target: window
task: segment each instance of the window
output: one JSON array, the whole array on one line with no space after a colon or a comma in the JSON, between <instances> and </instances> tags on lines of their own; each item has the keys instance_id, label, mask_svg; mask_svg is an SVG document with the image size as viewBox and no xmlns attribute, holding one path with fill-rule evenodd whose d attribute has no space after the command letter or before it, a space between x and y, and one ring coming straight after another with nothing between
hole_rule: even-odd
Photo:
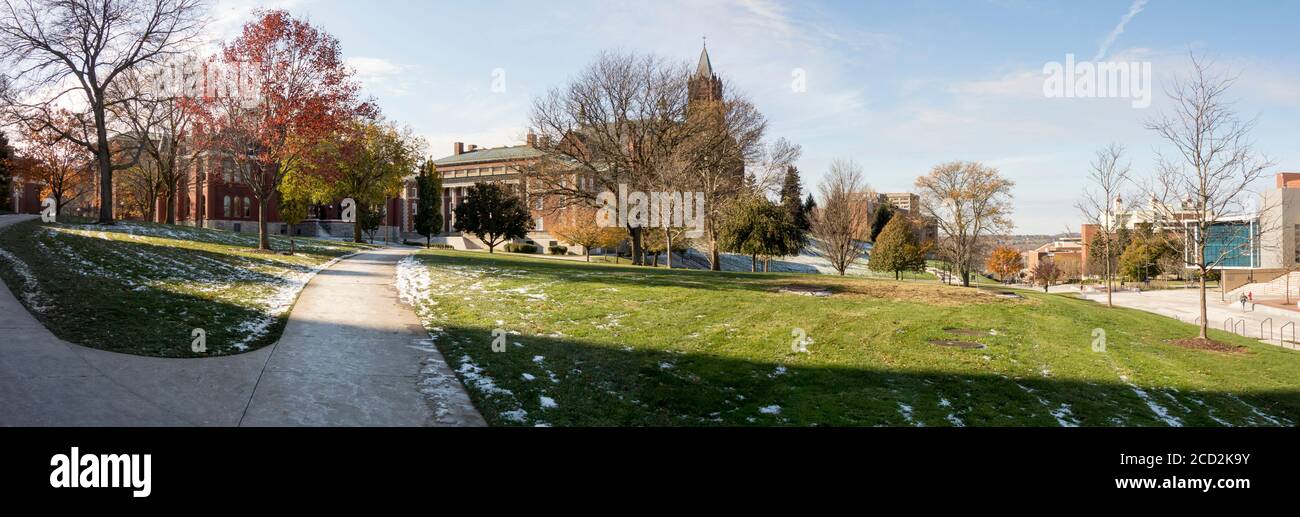
<instances>
[{"instance_id":1,"label":"window","mask_svg":"<svg viewBox=\"0 0 1300 517\"><path fill-rule=\"evenodd\" d=\"M225 196L223 200L223 213L224 217L228 218L233 217L232 204L232 200L230 196Z\"/></svg>"},{"instance_id":2,"label":"window","mask_svg":"<svg viewBox=\"0 0 1300 517\"><path fill-rule=\"evenodd\" d=\"M243 197L243 218L250 218L251 214L251 201L249 197Z\"/></svg>"},{"instance_id":3,"label":"window","mask_svg":"<svg viewBox=\"0 0 1300 517\"><path fill-rule=\"evenodd\" d=\"M1296 224L1293 229L1294 237L1294 248L1295 262L1300 264L1300 224Z\"/></svg>"}]
</instances>

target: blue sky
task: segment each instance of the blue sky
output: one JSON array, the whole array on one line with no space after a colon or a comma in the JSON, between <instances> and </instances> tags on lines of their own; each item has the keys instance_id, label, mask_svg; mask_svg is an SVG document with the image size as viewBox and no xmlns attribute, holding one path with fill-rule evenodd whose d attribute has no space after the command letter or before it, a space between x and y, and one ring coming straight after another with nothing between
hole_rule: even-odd
<instances>
[{"instance_id":1,"label":"blue sky","mask_svg":"<svg viewBox=\"0 0 1300 517\"><path fill-rule=\"evenodd\" d=\"M284 8L311 20L339 38L346 55L387 115L427 138L434 158L450 154L453 140L493 147L521 142L532 97L565 83L604 48L650 52L694 64L706 35L715 72L753 99L769 120L768 138L784 137L802 145L805 189L813 190L833 158L848 158L862 165L872 187L882 191L910 190L914 179L945 160L978 160L994 166L1016 181L1016 233L1076 232L1080 217L1075 207L1094 150L1113 142L1125 144L1136 177L1152 172L1160 144L1142 125L1169 107L1162 90L1174 76L1187 72L1191 50L1240 76L1232 94L1243 117L1257 119L1256 146L1283 170L1300 171L1300 48L1294 33L1300 2L1125 1L1069 2L982 1L920 2L822 2L763 0L706 0L473 2L289 0L216 2L212 37L233 35L253 7ZM1155 83L1151 107L1134 109L1129 99L1045 98L1043 65L1073 52L1079 60L1092 60L1110 40L1106 59L1151 62ZM807 90L792 92L792 70L804 70ZM493 69L505 70L505 92L492 92Z\"/></svg>"}]
</instances>

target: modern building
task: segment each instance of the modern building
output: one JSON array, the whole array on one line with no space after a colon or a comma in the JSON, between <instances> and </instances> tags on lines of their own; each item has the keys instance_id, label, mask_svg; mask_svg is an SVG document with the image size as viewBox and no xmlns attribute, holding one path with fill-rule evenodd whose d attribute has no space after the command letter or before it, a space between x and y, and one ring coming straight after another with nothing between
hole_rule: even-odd
<instances>
[{"instance_id":1,"label":"modern building","mask_svg":"<svg viewBox=\"0 0 1300 517\"><path fill-rule=\"evenodd\" d=\"M1039 264L1045 262L1052 262L1061 270L1065 279L1076 279L1081 277L1086 270L1084 269L1086 250L1082 237L1061 237L1032 250L1022 252L1022 259L1025 269L1031 274Z\"/></svg>"},{"instance_id":2,"label":"modern building","mask_svg":"<svg viewBox=\"0 0 1300 517\"><path fill-rule=\"evenodd\" d=\"M919 195L912 193L886 193L884 195L887 201L895 208L910 212L914 210L919 210Z\"/></svg>"}]
</instances>

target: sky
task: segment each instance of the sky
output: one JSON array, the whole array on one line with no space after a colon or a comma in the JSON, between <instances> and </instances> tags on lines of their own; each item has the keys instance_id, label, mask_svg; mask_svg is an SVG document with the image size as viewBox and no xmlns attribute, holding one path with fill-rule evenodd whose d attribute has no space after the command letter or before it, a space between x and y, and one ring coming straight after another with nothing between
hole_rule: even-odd
<instances>
[{"instance_id":1,"label":"sky","mask_svg":"<svg viewBox=\"0 0 1300 517\"><path fill-rule=\"evenodd\" d=\"M1300 46L1294 35L1300 2L1161 0L1031 2L1018 0L882 2L866 1L699 0L500 2L281 0L217 0L208 34L212 42L234 36L256 7L286 9L338 37L348 62L387 116L427 139L432 158L447 156L456 141L488 147L522 144L532 98L566 84L603 49L651 53L695 65L705 37L715 72L756 104L768 119L767 139L786 138L804 148L799 165L806 192L813 192L835 158L859 163L871 187L882 192L911 191L916 178L941 163L959 160L981 161L1014 181L1014 234L1076 232L1082 217L1077 208L1095 151L1114 142L1125 146L1134 177L1148 178L1165 146L1145 125L1171 108L1164 90L1189 71L1193 52L1237 79L1228 95L1239 116L1256 123L1252 136L1257 150L1275 164L1271 171L1300 171ZM1137 108L1132 98L1062 98L1044 94L1045 65L1065 62L1068 53L1077 60L1151 63L1151 105Z\"/></svg>"}]
</instances>

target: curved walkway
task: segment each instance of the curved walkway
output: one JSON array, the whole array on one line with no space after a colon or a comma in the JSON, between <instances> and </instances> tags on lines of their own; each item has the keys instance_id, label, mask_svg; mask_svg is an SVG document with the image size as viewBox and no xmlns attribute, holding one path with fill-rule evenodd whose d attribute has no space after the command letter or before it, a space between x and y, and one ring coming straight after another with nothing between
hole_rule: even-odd
<instances>
[{"instance_id":1,"label":"curved walkway","mask_svg":"<svg viewBox=\"0 0 1300 517\"><path fill-rule=\"evenodd\" d=\"M62 341L45 329L0 281L0 425L41 426L242 426L424 426L485 425L483 420L409 307L401 303L393 286L396 262L413 250L389 248L360 253L318 273L302 291L278 343L241 355L199 359L172 359L135 356L88 348ZM0 215L0 228L32 217Z\"/></svg>"}]
</instances>

